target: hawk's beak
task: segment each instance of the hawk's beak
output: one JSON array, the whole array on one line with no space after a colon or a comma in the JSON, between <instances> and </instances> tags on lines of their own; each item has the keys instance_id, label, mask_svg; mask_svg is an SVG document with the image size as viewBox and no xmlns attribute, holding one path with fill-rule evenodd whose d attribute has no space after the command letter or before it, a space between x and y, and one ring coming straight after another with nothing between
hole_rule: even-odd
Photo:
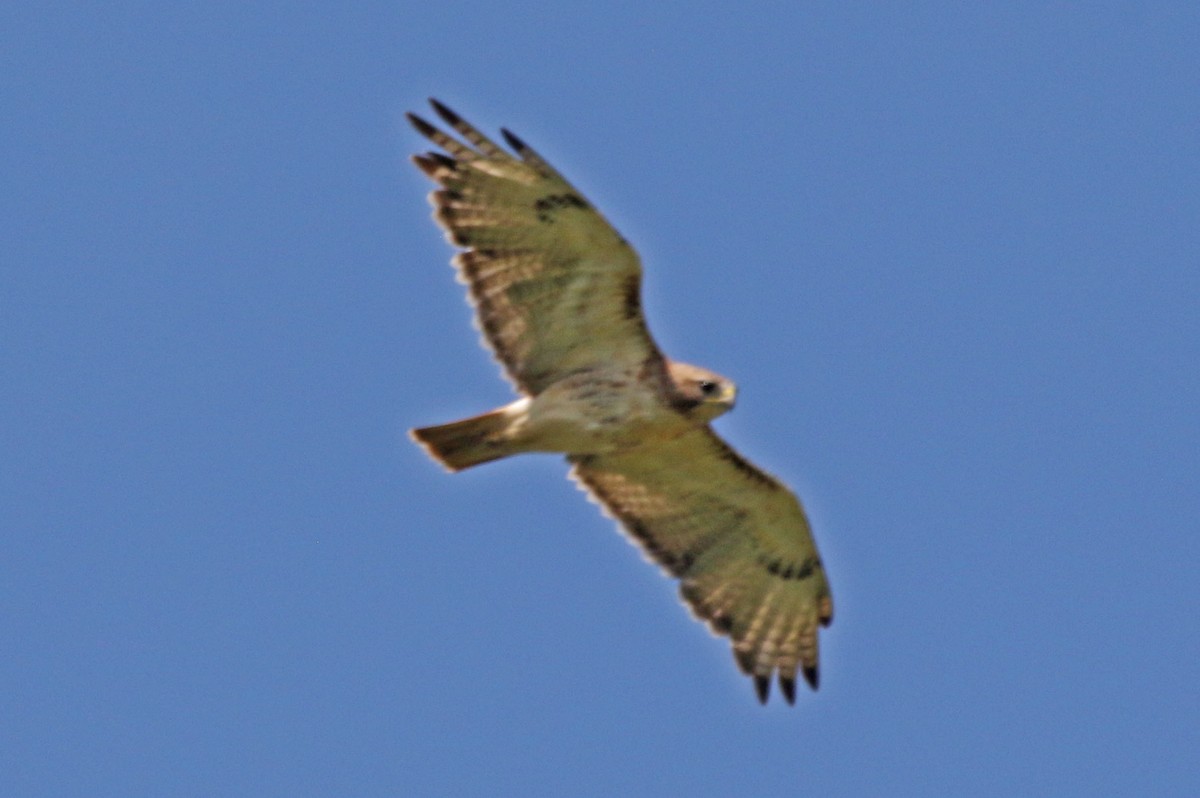
<instances>
[{"instance_id":1,"label":"hawk's beak","mask_svg":"<svg viewBox=\"0 0 1200 798\"><path fill-rule=\"evenodd\" d=\"M725 387L721 397L722 401L728 404L732 410L736 402L737 393L737 389L736 385L728 384Z\"/></svg>"}]
</instances>

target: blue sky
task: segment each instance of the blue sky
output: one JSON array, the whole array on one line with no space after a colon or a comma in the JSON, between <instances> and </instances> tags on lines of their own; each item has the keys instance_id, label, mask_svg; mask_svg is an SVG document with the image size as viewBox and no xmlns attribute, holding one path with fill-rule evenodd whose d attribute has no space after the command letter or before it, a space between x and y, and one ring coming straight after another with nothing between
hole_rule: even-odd
<instances>
[{"instance_id":1,"label":"blue sky","mask_svg":"<svg viewBox=\"0 0 1200 798\"><path fill-rule=\"evenodd\" d=\"M365 3L345 5L253 3L16 4L0 12L3 279L0 292L0 640L0 793L7 795L564 795L1193 794L1200 789L1200 500L1200 11L1194 3L990 4L611 4ZM822 690L761 708L721 642L690 620L667 581L572 486L555 456L528 457L449 477L404 438L405 429L485 410L511 397L477 338L408 154L425 148L402 118L436 95L488 132L509 126L567 174L640 250L646 267L645 305L655 334L669 354L728 374L741 385L739 408L716 425L745 455L795 486L808 507L837 598L837 621L823 636Z\"/></svg>"}]
</instances>

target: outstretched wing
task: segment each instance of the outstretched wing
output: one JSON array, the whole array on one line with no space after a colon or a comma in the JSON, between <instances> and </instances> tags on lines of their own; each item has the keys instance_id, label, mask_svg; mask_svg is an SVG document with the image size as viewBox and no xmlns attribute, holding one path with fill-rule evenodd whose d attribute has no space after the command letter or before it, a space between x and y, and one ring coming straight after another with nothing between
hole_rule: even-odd
<instances>
[{"instance_id":1,"label":"outstretched wing","mask_svg":"<svg viewBox=\"0 0 1200 798\"><path fill-rule=\"evenodd\" d=\"M799 670L814 690L818 683L818 625L828 626L832 619L832 600L828 582L806 518L798 499L784 485L749 463L705 425L665 444L650 445L607 455L574 457L572 476L597 499L654 561L679 580L682 597L694 612L714 633L730 636L738 667L753 678L760 701L765 702L775 672L786 700L794 704L796 675Z\"/></svg>"},{"instance_id":2,"label":"outstretched wing","mask_svg":"<svg viewBox=\"0 0 1200 798\"><path fill-rule=\"evenodd\" d=\"M465 140L465 144L411 113L407 117L419 132L446 152L413 156L414 163L442 188L430 194L436 219L452 242L465 249L453 259L461 281L467 284L483 335L519 390L533 395L567 372L602 364L635 368L649 358L662 359L646 328L640 305L641 270L637 254L577 190L516 136L502 130L519 161L435 99L430 101L437 114Z\"/></svg>"}]
</instances>

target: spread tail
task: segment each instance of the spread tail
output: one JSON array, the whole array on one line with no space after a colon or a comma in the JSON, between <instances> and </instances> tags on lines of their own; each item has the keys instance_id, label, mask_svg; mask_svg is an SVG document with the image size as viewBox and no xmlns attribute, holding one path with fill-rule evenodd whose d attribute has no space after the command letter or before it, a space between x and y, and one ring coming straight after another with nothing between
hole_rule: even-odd
<instances>
[{"instance_id":1,"label":"spread tail","mask_svg":"<svg viewBox=\"0 0 1200 798\"><path fill-rule=\"evenodd\" d=\"M424 448L427 453L450 471L458 471L515 453L520 450L503 437L514 420L504 407L480 415L446 424L414 429L409 432L412 439Z\"/></svg>"}]
</instances>

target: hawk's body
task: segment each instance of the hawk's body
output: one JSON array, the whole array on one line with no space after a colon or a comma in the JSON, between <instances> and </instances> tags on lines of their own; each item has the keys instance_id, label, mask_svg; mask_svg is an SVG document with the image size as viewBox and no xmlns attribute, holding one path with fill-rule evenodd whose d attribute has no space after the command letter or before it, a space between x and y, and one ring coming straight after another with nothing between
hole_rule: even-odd
<instances>
[{"instance_id":1,"label":"hawk's body","mask_svg":"<svg viewBox=\"0 0 1200 798\"><path fill-rule=\"evenodd\" d=\"M814 690L817 684L817 627L831 622L832 604L827 580L800 503L782 484L743 459L711 430L707 422L734 406L734 384L710 371L665 359L650 336L640 306L641 267L635 252L583 197L523 142L504 130L518 161L435 100L434 109L470 146L410 114L414 127L448 153L414 156L415 163L442 188L431 195L438 221L462 250L454 261L470 292L484 336L523 397L505 407L467 420L412 431L415 439L450 470L457 470L525 451L565 452L575 478L669 574L681 579L681 594L692 609L714 632L731 636L738 665L753 678L762 701L776 672L788 702L794 701L795 675L800 669Z\"/></svg>"}]
</instances>

